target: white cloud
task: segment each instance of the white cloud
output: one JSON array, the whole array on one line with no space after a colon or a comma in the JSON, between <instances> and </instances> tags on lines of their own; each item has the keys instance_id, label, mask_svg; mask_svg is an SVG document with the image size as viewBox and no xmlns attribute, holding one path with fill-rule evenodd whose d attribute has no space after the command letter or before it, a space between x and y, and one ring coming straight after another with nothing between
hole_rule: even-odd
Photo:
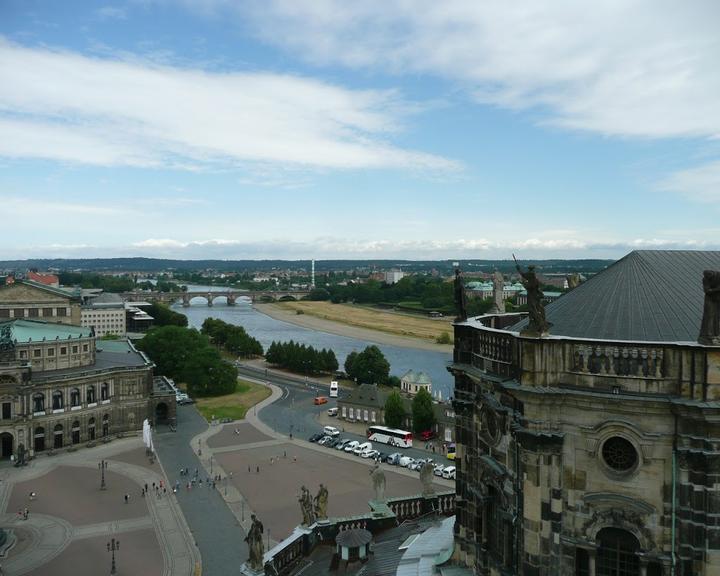
<instances>
[{"instance_id":1,"label":"white cloud","mask_svg":"<svg viewBox=\"0 0 720 576\"><path fill-rule=\"evenodd\" d=\"M125 8L114 6L108 6L110 5L99 8L96 13L100 19L105 20L124 20L127 18L127 14Z\"/></svg>"},{"instance_id":2,"label":"white cloud","mask_svg":"<svg viewBox=\"0 0 720 576\"><path fill-rule=\"evenodd\" d=\"M710 0L676 2L669 0L614 0L590 3L567 0L476 1L472 0L369 0L351 3L341 0L316 0L310 3L293 0L249 0L241 5L241 21L250 21L248 28L268 43L279 45L317 65L338 64L353 68L381 69L396 74L429 74L459 82L481 102L509 108L534 108L540 110L543 118L556 125L610 135L649 137L714 136L720 135L720 74L716 73L720 56L720 35L716 32L720 16L720 3ZM217 13L234 5L223 0L203 0L204 11Z\"/></svg>"},{"instance_id":3,"label":"white cloud","mask_svg":"<svg viewBox=\"0 0 720 576\"><path fill-rule=\"evenodd\" d=\"M635 249L720 249L720 242L706 239L719 237L716 231L697 231L697 237L640 238L627 240L606 241L563 238L489 239L485 238L442 241L434 240L410 240L406 241L355 239L336 237L322 237L300 241L283 238L253 241L246 241L227 239L181 240L170 238L152 238L139 241L129 246L57 245L4 247L0 254L0 258L57 257L128 257L135 256L188 259L382 259L392 258L413 259L491 259L496 258L509 259L514 252L521 259L569 258L618 258Z\"/></svg>"},{"instance_id":4,"label":"white cloud","mask_svg":"<svg viewBox=\"0 0 720 576\"><path fill-rule=\"evenodd\" d=\"M715 161L696 167L675 172L659 183L658 189L662 190L679 193L698 201L717 205L720 201L720 161Z\"/></svg>"},{"instance_id":5,"label":"white cloud","mask_svg":"<svg viewBox=\"0 0 720 576\"><path fill-rule=\"evenodd\" d=\"M208 167L239 167L242 163L255 162L310 168L407 168L425 170L456 170L456 162L437 156L395 146L390 141L402 122L403 101L392 91L352 90L300 76L263 73L221 73L162 65L133 58L93 58L66 51L25 47L0 39L0 155L19 158L41 158L103 166L177 167L193 169Z\"/></svg>"}]
</instances>

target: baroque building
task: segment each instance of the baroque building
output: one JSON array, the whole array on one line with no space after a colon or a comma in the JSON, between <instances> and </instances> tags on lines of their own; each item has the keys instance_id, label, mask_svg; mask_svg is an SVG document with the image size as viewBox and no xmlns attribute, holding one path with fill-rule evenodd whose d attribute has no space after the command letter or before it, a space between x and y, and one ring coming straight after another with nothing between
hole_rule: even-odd
<instances>
[{"instance_id":1,"label":"baroque building","mask_svg":"<svg viewBox=\"0 0 720 576\"><path fill-rule=\"evenodd\" d=\"M23 460L46 451L73 447L141 429L143 421L172 420L175 412L174 392L153 382L153 363L126 340L107 341L96 339L93 329L64 322L65 316L46 315L47 320L60 318L53 322L18 312L22 307L26 310L49 308L52 300L54 308L61 307L62 290L24 283L12 285L0 290L0 301L5 308L14 311L10 319L0 319L0 455L6 459L11 457Z\"/></svg>"},{"instance_id":2,"label":"baroque building","mask_svg":"<svg viewBox=\"0 0 720 576\"><path fill-rule=\"evenodd\" d=\"M454 358L450 368L455 377L457 508L455 560L481 575L582 576L720 575L720 345L720 339L698 338L709 314L720 315L719 294L703 291L704 270L720 270L720 252L668 251L635 251L546 307L549 334L529 330L527 318L512 314L489 315L456 322Z\"/></svg>"}]
</instances>

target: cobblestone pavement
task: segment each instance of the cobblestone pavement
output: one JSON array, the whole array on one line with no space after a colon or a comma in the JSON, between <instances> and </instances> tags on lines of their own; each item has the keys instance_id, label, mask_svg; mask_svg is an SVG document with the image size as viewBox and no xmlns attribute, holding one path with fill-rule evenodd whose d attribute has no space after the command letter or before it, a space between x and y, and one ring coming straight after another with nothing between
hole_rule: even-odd
<instances>
[{"instance_id":1,"label":"cobblestone pavement","mask_svg":"<svg viewBox=\"0 0 720 576\"><path fill-rule=\"evenodd\" d=\"M0 525L17 533L18 543L2 561L4 574L13 576L25 574L63 576L88 576L98 573L99 565L105 564L109 573L111 558L104 545L114 536L125 543L117 558L119 575L141 574L171 576L191 576L199 564L199 554L192 542L188 528L174 498L170 494L141 498L141 487L165 480L161 469L112 460L116 454L126 456L144 448L139 437L116 440L107 444L52 456L42 455L30 462L28 466L18 469L7 466L0 469ZM97 462L108 459L107 489L100 492L100 475ZM28 507L28 519L23 519L17 511ZM130 502L126 505L123 496L130 493ZM31 491L37 495L30 499Z\"/></svg>"},{"instance_id":2,"label":"cobblestone pavement","mask_svg":"<svg viewBox=\"0 0 720 576\"><path fill-rule=\"evenodd\" d=\"M208 425L192 404L188 406L177 406L177 432L161 431L155 435L155 448L172 486L177 480L182 484L177 494L177 499L202 557L203 576L225 576L239 573L240 565L247 560L248 554L244 530L223 499L222 484L214 489L207 487L207 478L223 472L216 470L210 471L209 461L206 471L197 455L198 441L193 438L207 430ZM202 488L198 484L189 491L186 487L187 481L193 477L196 469L203 481ZM180 468L188 468L191 473L188 477L179 475Z\"/></svg>"}]
</instances>

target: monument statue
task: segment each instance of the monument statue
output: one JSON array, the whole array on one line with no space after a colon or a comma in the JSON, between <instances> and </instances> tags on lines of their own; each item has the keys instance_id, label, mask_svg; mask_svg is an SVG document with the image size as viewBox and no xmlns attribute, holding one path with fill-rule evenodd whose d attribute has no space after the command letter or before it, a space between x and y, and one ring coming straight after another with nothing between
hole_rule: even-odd
<instances>
[{"instance_id":1,"label":"monument statue","mask_svg":"<svg viewBox=\"0 0 720 576\"><path fill-rule=\"evenodd\" d=\"M543 302L544 295L541 289L540 283L536 275L534 266L528 266L528 271L523 271L515 259L516 264L516 268L521 277L521 281L527 292L527 298L529 314L529 320L528 327L524 332L530 334L541 335L547 332L551 324L547 322Z\"/></svg>"},{"instance_id":2,"label":"monument statue","mask_svg":"<svg viewBox=\"0 0 720 576\"><path fill-rule=\"evenodd\" d=\"M432 495L435 493L433 486L432 487L434 472L434 467L431 463L426 461L420 469L420 478L423 488L422 492L423 496L427 496Z\"/></svg>"},{"instance_id":3,"label":"monument statue","mask_svg":"<svg viewBox=\"0 0 720 576\"><path fill-rule=\"evenodd\" d=\"M571 290L577 287L580 283L581 278L579 273L574 273L566 276L566 280L568 285L568 289Z\"/></svg>"},{"instance_id":4,"label":"monument statue","mask_svg":"<svg viewBox=\"0 0 720 576\"><path fill-rule=\"evenodd\" d=\"M493 305L490 311L492 313L505 313L504 290L504 279L502 273L496 270L493 275Z\"/></svg>"},{"instance_id":5,"label":"monument statue","mask_svg":"<svg viewBox=\"0 0 720 576\"><path fill-rule=\"evenodd\" d=\"M14 350L15 348L15 344L12 338L11 326L8 324L0 328L0 360L6 359L10 360L14 359L15 354Z\"/></svg>"},{"instance_id":6,"label":"monument statue","mask_svg":"<svg viewBox=\"0 0 720 576\"><path fill-rule=\"evenodd\" d=\"M384 472L380 466L379 462L376 462L370 473L373 481L373 486L375 493L375 502L385 502L385 494L386 480Z\"/></svg>"},{"instance_id":7,"label":"monument statue","mask_svg":"<svg viewBox=\"0 0 720 576\"><path fill-rule=\"evenodd\" d=\"M464 284L464 280L460 268L455 269L454 292L454 296L457 313L456 321L463 321L467 320L467 299Z\"/></svg>"},{"instance_id":8,"label":"monument statue","mask_svg":"<svg viewBox=\"0 0 720 576\"><path fill-rule=\"evenodd\" d=\"M315 516L312 497L308 489L303 485L301 488L301 493L298 499L301 509L303 519L301 524L308 526L315 521Z\"/></svg>"},{"instance_id":9,"label":"monument statue","mask_svg":"<svg viewBox=\"0 0 720 576\"><path fill-rule=\"evenodd\" d=\"M704 304L702 320L698 342L702 344L713 345L720 345L720 271L705 270L703 273Z\"/></svg>"},{"instance_id":10,"label":"monument statue","mask_svg":"<svg viewBox=\"0 0 720 576\"><path fill-rule=\"evenodd\" d=\"M321 483L317 494L315 497L315 515L317 519L327 519L328 491L326 487Z\"/></svg>"},{"instance_id":11,"label":"monument statue","mask_svg":"<svg viewBox=\"0 0 720 576\"><path fill-rule=\"evenodd\" d=\"M248 545L249 551L249 558L248 563L251 569L261 572L264 570L263 553L264 555L263 538L263 525L253 513L251 516L251 526L245 539Z\"/></svg>"}]
</instances>

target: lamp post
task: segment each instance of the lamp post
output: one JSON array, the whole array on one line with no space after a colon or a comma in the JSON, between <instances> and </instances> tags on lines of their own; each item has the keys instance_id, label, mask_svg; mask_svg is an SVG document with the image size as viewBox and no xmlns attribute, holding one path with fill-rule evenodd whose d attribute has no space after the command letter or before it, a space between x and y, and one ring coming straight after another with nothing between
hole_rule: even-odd
<instances>
[{"instance_id":1,"label":"lamp post","mask_svg":"<svg viewBox=\"0 0 720 576\"><path fill-rule=\"evenodd\" d=\"M106 470L108 466L108 462L104 460L102 460L98 465L98 466L101 471L101 481L100 490L106 490L105 471Z\"/></svg>"},{"instance_id":2,"label":"lamp post","mask_svg":"<svg viewBox=\"0 0 720 576\"><path fill-rule=\"evenodd\" d=\"M210 460L210 472L212 478L213 476L213 456L211 453Z\"/></svg>"},{"instance_id":3,"label":"lamp post","mask_svg":"<svg viewBox=\"0 0 720 576\"><path fill-rule=\"evenodd\" d=\"M117 574L116 565L115 552L119 550L119 541L112 537L111 542L107 542L107 551L112 553L111 568L110 574L113 575Z\"/></svg>"},{"instance_id":4,"label":"lamp post","mask_svg":"<svg viewBox=\"0 0 720 576\"><path fill-rule=\"evenodd\" d=\"M227 483L228 479L227 474L224 478L224 495L227 496Z\"/></svg>"}]
</instances>

